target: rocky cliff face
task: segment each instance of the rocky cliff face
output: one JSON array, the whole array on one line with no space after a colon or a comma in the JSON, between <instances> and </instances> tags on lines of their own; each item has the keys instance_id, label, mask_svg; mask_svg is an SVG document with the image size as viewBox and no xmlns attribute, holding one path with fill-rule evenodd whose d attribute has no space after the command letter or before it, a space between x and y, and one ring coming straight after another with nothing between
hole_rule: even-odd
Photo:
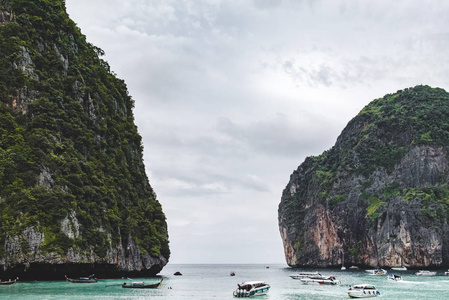
<instances>
[{"instance_id":1,"label":"rocky cliff face","mask_svg":"<svg viewBox=\"0 0 449 300\"><path fill-rule=\"evenodd\" d=\"M284 191L279 208L279 224L287 263L291 266L304 266L335 267L341 265L343 256L347 265L392 267L402 264L409 267L449 267L448 215L449 211L448 163L449 129L447 122L449 115L449 94L442 90L420 85L373 101L351 120L337 140L336 145L318 157L309 157L293 173Z\"/></svg>"},{"instance_id":2,"label":"rocky cliff face","mask_svg":"<svg viewBox=\"0 0 449 300\"><path fill-rule=\"evenodd\" d=\"M22 279L62 279L65 274L77 276L95 273L100 277L133 276L148 276L157 274L168 261L170 255L165 217L146 176L142 156L141 138L134 123L133 112L133 101L129 95L125 83L111 72L108 64L100 58L104 51L88 42L66 13L64 1L0 0L0 278L18 276Z\"/></svg>"}]
</instances>

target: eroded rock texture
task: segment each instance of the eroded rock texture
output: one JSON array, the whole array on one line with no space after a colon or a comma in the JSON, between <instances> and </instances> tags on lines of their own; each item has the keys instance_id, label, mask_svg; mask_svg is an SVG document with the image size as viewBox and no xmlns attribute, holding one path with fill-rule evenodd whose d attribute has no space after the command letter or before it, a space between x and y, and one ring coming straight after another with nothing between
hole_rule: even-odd
<instances>
[{"instance_id":1,"label":"eroded rock texture","mask_svg":"<svg viewBox=\"0 0 449 300\"><path fill-rule=\"evenodd\" d=\"M449 209L448 166L449 125L449 96L444 90L431 88L427 86L416 86L373 101L351 120L338 138L334 147L317 157L309 157L293 172L283 194L279 208L279 225L287 262L290 266L317 267L340 267L344 255L345 265L392 267L402 264L409 267L440 267L449 265L448 215Z\"/></svg>"}]
</instances>

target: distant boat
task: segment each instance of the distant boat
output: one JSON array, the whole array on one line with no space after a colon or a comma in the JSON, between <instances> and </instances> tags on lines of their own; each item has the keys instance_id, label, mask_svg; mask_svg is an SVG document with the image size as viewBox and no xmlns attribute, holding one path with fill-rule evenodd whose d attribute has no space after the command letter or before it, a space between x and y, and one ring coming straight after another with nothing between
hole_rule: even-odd
<instances>
[{"instance_id":1,"label":"distant boat","mask_svg":"<svg viewBox=\"0 0 449 300\"><path fill-rule=\"evenodd\" d=\"M421 270L420 271L415 273L415 275L422 276L435 276L436 274L436 272L435 271Z\"/></svg>"},{"instance_id":2,"label":"distant boat","mask_svg":"<svg viewBox=\"0 0 449 300\"><path fill-rule=\"evenodd\" d=\"M271 286L262 281L249 281L247 282L243 282L242 284L238 284L238 288L233 292L234 297L251 297L255 296L264 295L269 291L270 287Z\"/></svg>"},{"instance_id":3,"label":"distant boat","mask_svg":"<svg viewBox=\"0 0 449 300\"><path fill-rule=\"evenodd\" d=\"M394 274L390 274L392 275L388 275L387 278L388 280L397 281L403 281L403 277L400 275Z\"/></svg>"},{"instance_id":4,"label":"distant boat","mask_svg":"<svg viewBox=\"0 0 449 300\"><path fill-rule=\"evenodd\" d=\"M354 266L349 267L349 269L359 269L359 267L357 266L352 265Z\"/></svg>"},{"instance_id":5,"label":"distant boat","mask_svg":"<svg viewBox=\"0 0 449 300\"><path fill-rule=\"evenodd\" d=\"M0 279L0 285L11 285L15 283L16 283L18 278L17 278L13 280L9 279L9 281L1 281Z\"/></svg>"},{"instance_id":6,"label":"distant boat","mask_svg":"<svg viewBox=\"0 0 449 300\"><path fill-rule=\"evenodd\" d=\"M297 279L299 280L301 279L310 277L315 276L322 276L321 274L316 271L317 272L302 272L291 275L289 276L293 279Z\"/></svg>"},{"instance_id":7,"label":"distant boat","mask_svg":"<svg viewBox=\"0 0 449 300\"><path fill-rule=\"evenodd\" d=\"M94 274L91 275L87 277L72 278L68 278L67 275L65 275L66 281L73 283L96 283L98 281Z\"/></svg>"},{"instance_id":8,"label":"distant boat","mask_svg":"<svg viewBox=\"0 0 449 300\"><path fill-rule=\"evenodd\" d=\"M310 277L301 279L301 282L304 284L310 284L329 285L339 285L341 282L333 276L327 276L329 277L323 276L314 276Z\"/></svg>"},{"instance_id":9,"label":"distant boat","mask_svg":"<svg viewBox=\"0 0 449 300\"><path fill-rule=\"evenodd\" d=\"M231 271L230 274L230 276L235 276L235 272Z\"/></svg>"},{"instance_id":10,"label":"distant boat","mask_svg":"<svg viewBox=\"0 0 449 300\"><path fill-rule=\"evenodd\" d=\"M132 282L131 284L123 283L122 288L134 288L143 289L158 288L161 284L163 280L163 278L160 282L152 284L146 284L143 282Z\"/></svg>"},{"instance_id":11,"label":"distant boat","mask_svg":"<svg viewBox=\"0 0 449 300\"><path fill-rule=\"evenodd\" d=\"M396 266L398 267L393 267L390 269L397 271L407 271L408 269L404 266Z\"/></svg>"},{"instance_id":12,"label":"distant boat","mask_svg":"<svg viewBox=\"0 0 449 300\"><path fill-rule=\"evenodd\" d=\"M386 275L387 273L387 271L383 269L382 269L378 268L380 269L365 270L365 272L370 273L372 275Z\"/></svg>"}]
</instances>

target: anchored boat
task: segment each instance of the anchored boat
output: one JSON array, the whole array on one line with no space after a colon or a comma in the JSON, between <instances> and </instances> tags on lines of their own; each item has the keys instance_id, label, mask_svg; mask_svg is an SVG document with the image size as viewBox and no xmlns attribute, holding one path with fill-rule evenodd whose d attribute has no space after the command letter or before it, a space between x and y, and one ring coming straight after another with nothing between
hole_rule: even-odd
<instances>
[{"instance_id":1,"label":"anchored boat","mask_svg":"<svg viewBox=\"0 0 449 300\"><path fill-rule=\"evenodd\" d=\"M9 279L8 281L4 281L0 280L0 285L11 285L17 282L18 278L17 276L17 278L13 280Z\"/></svg>"},{"instance_id":2,"label":"anchored boat","mask_svg":"<svg viewBox=\"0 0 449 300\"><path fill-rule=\"evenodd\" d=\"M291 278L301 280L299 279L308 278L314 276L322 276L321 274L316 271L314 272L301 272L296 274L290 275Z\"/></svg>"},{"instance_id":3,"label":"anchored boat","mask_svg":"<svg viewBox=\"0 0 449 300\"><path fill-rule=\"evenodd\" d=\"M238 288L233 292L234 297L251 297L255 296L264 295L269 291L270 287L270 285L262 281L247 281L249 282L244 282L240 284L238 284Z\"/></svg>"},{"instance_id":4,"label":"anchored boat","mask_svg":"<svg viewBox=\"0 0 449 300\"><path fill-rule=\"evenodd\" d=\"M127 284L126 282L122 284L122 288L130 288L145 289L158 288L161 284L163 280L163 278L160 282L152 284L146 284L143 282L132 282L131 284Z\"/></svg>"},{"instance_id":5,"label":"anchored boat","mask_svg":"<svg viewBox=\"0 0 449 300\"><path fill-rule=\"evenodd\" d=\"M75 283L96 283L98 281L94 274L91 275L87 277L72 278L68 278L66 274L65 277L68 282Z\"/></svg>"},{"instance_id":6,"label":"anchored boat","mask_svg":"<svg viewBox=\"0 0 449 300\"><path fill-rule=\"evenodd\" d=\"M388 280L397 281L403 281L403 277L401 275L395 274L390 274L392 275L388 275L387 278Z\"/></svg>"},{"instance_id":7,"label":"anchored boat","mask_svg":"<svg viewBox=\"0 0 449 300\"><path fill-rule=\"evenodd\" d=\"M416 275L421 276L435 276L436 274L436 272L435 271L421 270L420 271L415 273Z\"/></svg>"},{"instance_id":8,"label":"anchored boat","mask_svg":"<svg viewBox=\"0 0 449 300\"><path fill-rule=\"evenodd\" d=\"M349 288L348 293L348 297L351 298L365 298L376 297L381 294L380 293L380 292L376 290L375 286L370 284L362 284L358 285L355 285Z\"/></svg>"},{"instance_id":9,"label":"anchored boat","mask_svg":"<svg viewBox=\"0 0 449 300\"><path fill-rule=\"evenodd\" d=\"M341 282L331 275L332 276L313 276L306 278L301 279L301 282L305 284L310 284L329 285L339 285Z\"/></svg>"},{"instance_id":10,"label":"anchored boat","mask_svg":"<svg viewBox=\"0 0 449 300\"><path fill-rule=\"evenodd\" d=\"M365 272L370 273L372 275L386 275L387 273L387 271L383 269L378 268L380 269L366 270L365 271Z\"/></svg>"}]
</instances>

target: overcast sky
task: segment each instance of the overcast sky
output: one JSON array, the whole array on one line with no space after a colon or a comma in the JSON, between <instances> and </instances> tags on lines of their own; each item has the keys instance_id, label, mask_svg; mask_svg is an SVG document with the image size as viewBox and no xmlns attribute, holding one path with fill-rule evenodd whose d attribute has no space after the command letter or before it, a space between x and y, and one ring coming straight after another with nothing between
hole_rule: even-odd
<instances>
[{"instance_id":1,"label":"overcast sky","mask_svg":"<svg viewBox=\"0 0 449 300\"><path fill-rule=\"evenodd\" d=\"M369 101L420 83L449 90L449 1L427 1L273 0L66 0L67 11L89 41L106 52L105 59L119 78L124 79L135 102L135 119L144 144L144 158L147 174L167 217L171 251L170 263L285 263L282 243L278 229L277 210L283 190L292 172L310 155L318 155L333 146L343 128Z\"/></svg>"}]
</instances>

